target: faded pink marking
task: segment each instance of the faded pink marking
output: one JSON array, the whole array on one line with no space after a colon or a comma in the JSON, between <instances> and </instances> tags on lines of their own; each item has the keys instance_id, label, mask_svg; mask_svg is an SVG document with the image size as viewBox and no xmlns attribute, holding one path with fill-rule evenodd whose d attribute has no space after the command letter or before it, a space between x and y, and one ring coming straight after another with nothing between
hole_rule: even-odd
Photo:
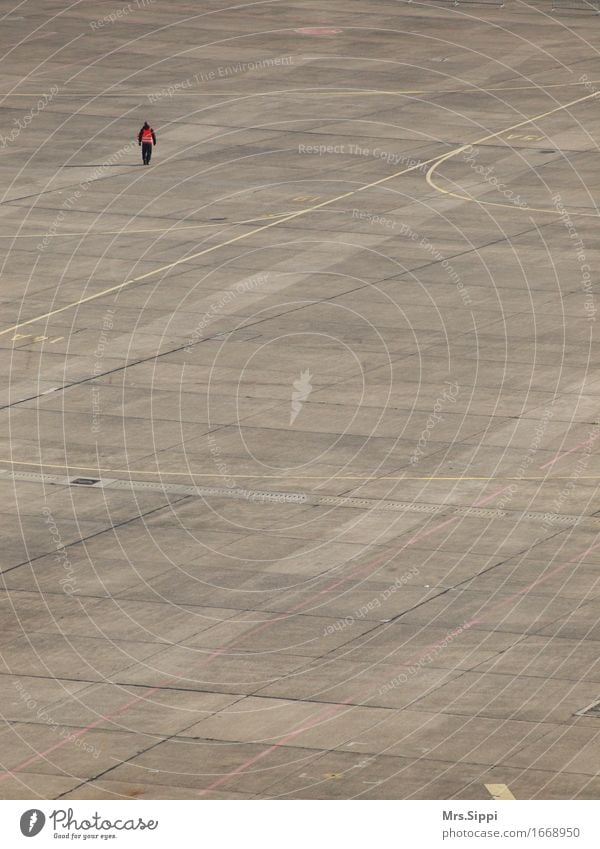
<instances>
[{"instance_id":1,"label":"faded pink marking","mask_svg":"<svg viewBox=\"0 0 600 849\"><path fill-rule=\"evenodd\" d=\"M502 493L510 489L510 485L502 488L496 491L489 496L479 501L475 502L473 506L476 507L483 505L492 500Z\"/></svg>"},{"instance_id":2,"label":"faded pink marking","mask_svg":"<svg viewBox=\"0 0 600 849\"><path fill-rule=\"evenodd\" d=\"M573 563L584 558L592 551L600 547L600 542L590 546L583 552L577 555L567 562L552 569L548 574L537 579L525 587L506 599L501 600L491 607L490 607L485 616L473 620L469 623L469 626L485 621L487 615L502 605L512 602L515 598L528 592L533 588L543 583Z\"/></svg>"},{"instance_id":3,"label":"faded pink marking","mask_svg":"<svg viewBox=\"0 0 600 849\"><path fill-rule=\"evenodd\" d=\"M287 742L320 722L324 717L316 716L314 722L290 733L262 752L254 756L201 791L199 795L203 795L220 786ZM569 561L557 567L545 576L538 579L522 590L490 607L485 615L466 622L461 626L461 630L456 636L468 630L473 626L486 620L492 612L501 606L511 602L517 597L527 592L533 587L542 583L575 561L583 558L593 550L600 547L600 542L590 546L582 553L577 555ZM427 655L430 649L434 648L440 643L437 641L399 664L401 669L415 660ZM350 698L334 707L334 713L341 707L350 703Z\"/></svg>"},{"instance_id":4,"label":"faded pink marking","mask_svg":"<svg viewBox=\"0 0 600 849\"><path fill-rule=\"evenodd\" d=\"M160 687L154 687L147 690L139 696L134 697L129 701L113 712L100 717L83 728L51 746L42 752L37 753L15 767L11 770L0 773L0 782L14 776L14 773L45 757L49 754L81 736L96 727L102 722L118 715L128 709L135 704L160 689Z\"/></svg>"},{"instance_id":5,"label":"faded pink marking","mask_svg":"<svg viewBox=\"0 0 600 849\"><path fill-rule=\"evenodd\" d=\"M246 761L235 769L220 778L198 793L203 795L220 786L255 763L303 732L309 730L317 725L326 718L328 714L332 715L340 709L348 704L348 700L328 708L315 716L312 722L291 732L266 749Z\"/></svg>"},{"instance_id":6,"label":"faded pink marking","mask_svg":"<svg viewBox=\"0 0 600 849\"><path fill-rule=\"evenodd\" d=\"M101 716L78 731L59 741L41 752L37 753L11 769L0 774L0 781L13 777L15 773L44 758L49 754L78 738L96 727L105 720L110 719L124 712L137 703L145 699L161 689L161 685L157 685L146 690L141 694L132 698L126 703L111 713ZM302 602L293 607L285 614L258 624L243 634L243 639L260 631L275 621L281 621L301 607L306 602ZM218 657L241 640L241 636L230 641L204 658L198 665L201 666ZM168 683L169 679L165 679L164 684ZM307 602L311 602L314 595Z\"/></svg>"},{"instance_id":7,"label":"faded pink marking","mask_svg":"<svg viewBox=\"0 0 600 849\"><path fill-rule=\"evenodd\" d=\"M55 744L42 752L37 754L10 770L0 773L0 781L4 780L20 770L42 758L96 727L102 721L116 716L129 709L129 707L161 689L159 685L147 690L141 695L132 699L114 712L101 717L84 728ZM594 549L600 547L600 543L589 547L583 554L577 556L562 566L554 570L545 577L536 581L528 587L516 594L513 598L527 591L533 586L544 581L579 558L583 558ZM403 550L408 545L433 533L453 521L457 521L460 517L451 517L451 518L422 534L418 535L400 546L398 551ZM386 552L381 558L368 564L340 581L321 591L323 593L330 591L365 569L376 565L390 556L391 552ZM302 606L302 602L279 618L268 620L247 632L243 635L244 639L250 634L255 633L274 621L279 621ZM203 663L207 663L212 659L219 656L225 651L233 646L238 640L234 640L207 656ZM576 450L586 444L585 441L540 467L544 468ZM484 504L496 497L503 492L510 488L510 485L497 491L491 495L477 502L473 506ZM466 629L484 620L480 618L464 624ZM316 596L312 595L308 600L308 604ZM282 745L281 741L272 748ZM202 792L207 792L210 788Z\"/></svg>"},{"instance_id":8,"label":"faded pink marking","mask_svg":"<svg viewBox=\"0 0 600 849\"><path fill-rule=\"evenodd\" d=\"M541 466L540 465L540 469L544 469L563 459L565 457L585 446L589 442L587 440L581 443L580 443L571 449L565 452L560 452L552 459L546 463Z\"/></svg>"},{"instance_id":9,"label":"faded pink marking","mask_svg":"<svg viewBox=\"0 0 600 849\"><path fill-rule=\"evenodd\" d=\"M454 516L439 524L429 530L410 539L406 544L409 545L436 532L445 526L453 522L458 521L460 517Z\"/></svg>"}]
</instances>

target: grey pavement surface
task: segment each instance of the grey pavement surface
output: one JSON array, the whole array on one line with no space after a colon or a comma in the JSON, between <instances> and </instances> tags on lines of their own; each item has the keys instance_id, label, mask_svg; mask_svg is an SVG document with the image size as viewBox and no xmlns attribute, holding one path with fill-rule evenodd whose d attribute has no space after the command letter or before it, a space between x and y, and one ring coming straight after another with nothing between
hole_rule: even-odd
<instances>
[{"instance_id":1,"label":"grey pavement surface","mask_svg":"<svg viewBox=\"0 0 600 849\"><path fill-rule=\"evenodd\" d=\"M229 5L222 0L133 0L129 3L1 2L0 218L2 379L0 383L0 798L95 799L490 799L495 785L509 798L598 799L600 711L584 711L600 699L600 384L596 329L599 289L600 18L583 2L436 3L383 0L287 0ZM159 138L149 167L142 165L135 134L147 119Z\"/></svg>"}]
</instances>

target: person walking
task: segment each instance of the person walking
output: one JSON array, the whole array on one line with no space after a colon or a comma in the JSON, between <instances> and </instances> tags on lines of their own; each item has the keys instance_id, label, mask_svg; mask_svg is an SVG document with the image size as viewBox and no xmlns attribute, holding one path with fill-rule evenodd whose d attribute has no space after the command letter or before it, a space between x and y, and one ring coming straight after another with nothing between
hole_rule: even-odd
<instances>
[{"instance_id":1,"label":"person walking","mask_svg":"<svg viewBox=\"0 0 600 849\"><path fill-rule=\"evenodd\" d=\"M138 143L142 148L142 157L144 165L149 165L152 153L153 145L157 145L156 136L154 131L146 121L138 134Z\"/></svg>"}]
</instances>

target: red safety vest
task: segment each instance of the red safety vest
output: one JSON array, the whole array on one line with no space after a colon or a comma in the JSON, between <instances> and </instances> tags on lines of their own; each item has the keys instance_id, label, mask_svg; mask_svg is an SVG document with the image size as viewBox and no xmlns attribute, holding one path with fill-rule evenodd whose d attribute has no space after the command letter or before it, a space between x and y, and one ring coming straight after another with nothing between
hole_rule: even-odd
<instances>
[{"instance_id":1,"label":"red safety vest","mask_svg":"<svg viewBox=\"0 0 600 849\"><path fill-rule=\"evenodd\" d=\"M145 143L153 143L153 139L152 134L153 133L152 128L146 128L142 130L142 142Z\"/></svg>"}]
</instances>

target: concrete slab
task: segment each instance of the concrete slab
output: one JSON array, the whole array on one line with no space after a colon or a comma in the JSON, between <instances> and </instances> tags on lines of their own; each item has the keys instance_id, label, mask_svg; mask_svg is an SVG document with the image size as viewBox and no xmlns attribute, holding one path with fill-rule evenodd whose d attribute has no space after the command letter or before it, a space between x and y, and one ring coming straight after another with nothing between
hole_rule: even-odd
<instances>
[{"instance_id":1,"label":"concrete slab","mask_svg":"<svg viewBox=\"0 0 600 849\"><path fill-rule=\"evenodd\" d=\"M517 798L599 798L593 756L598 720L576 714L598 698L599 514L597 301L598 115L593 102L600 64L588 42L592 13L558 17L525 7L392 4L378 0L295 0L223 10L217 0L148 5L106 22L115 5L102 1L61 10L49 24L28 4L2 21L10 65L0 73L5 125L0 141L1 376L0 387L0 690L1 798L122 799L405 798L488 799L485 783L507 783ZM147 119L159 136L150 167L142 166L135 133ZM304 32L308 22L337 30L324 38ZM75 476L102 483L75 486Z\"/></svg>"}]
</instances>

